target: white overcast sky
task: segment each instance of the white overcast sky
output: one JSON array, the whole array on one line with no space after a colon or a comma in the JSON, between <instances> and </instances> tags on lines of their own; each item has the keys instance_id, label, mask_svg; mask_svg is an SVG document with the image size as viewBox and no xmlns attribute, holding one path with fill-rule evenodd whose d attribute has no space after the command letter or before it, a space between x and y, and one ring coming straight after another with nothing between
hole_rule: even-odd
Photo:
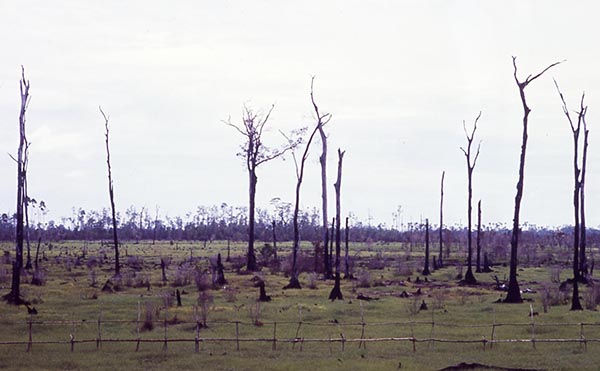
<instances>
[{"instance_id":1,"label":"white overcast sky","mask_svg":"<svg viewBox=\"0 0 600 371\"><path fill-rule=\"evenodd\" d=\"M130 205L153 209L159 204L162 215L183 215L199 206L225 203L238 206L247 205L247 175L240 159L235 156L243 137L221 120L239 122L243 104L262 111L275 104L266 144L281 143L279 131L314 124L309 97L311 76L315 75L315 95L321 109L334 115L328 126L330 185L334 183L337 147L345 149L343 184L343 213L352 212L360 219L392 224L392 215L400 204L404 223L427 217L438 223L440 173L446 170L445 215L448 224L466 223L466 163L459 147L465 145L462 121L470 125L481 109L482 115L475 140L482 140L480 157L474 175L474 202L482 198L484 222L511 223L521 138L522 109L513 76L511 56L516 55L521 80L554 62L567 59L525 90L532 110L521 221L554 227L572 223L572 137L551 78L557 78L572 110L577 108L582 90L586 92L590 141L587 188L588 226L600 225L600 129L597 121L600 96L598 3L594 1L230 1L0 1L0 154L0 211L14 212L16 167L7 153L15 154L18 143L19 79L22 64L32 87L27 126L30 143L29 195L46 201L54 219L70 215L72 207L99 209L108 205L103 123L98 104L110 115L112 163L117 206L122 212ZM295 183L293 162L289 159L266 164L259 170L258 205L266 208L274 196L292 202ZM311 152L302 195L303 207L320 206L319 142Z\"/></svg>"}]
</instances>

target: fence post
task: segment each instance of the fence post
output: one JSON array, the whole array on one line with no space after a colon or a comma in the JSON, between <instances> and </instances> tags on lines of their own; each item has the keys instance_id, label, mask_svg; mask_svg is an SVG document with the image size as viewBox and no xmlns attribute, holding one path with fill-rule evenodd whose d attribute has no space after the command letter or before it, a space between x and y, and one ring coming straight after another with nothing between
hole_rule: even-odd
<instances>
[{"instance_id":1,"label":"fence post","mask_svg":"<svg viewBox=\"0 0 600 371\"><path fill-rule=\"evenodd\" d=\"M584 331L584 323L580 323L580 342L581 344L582 342L584 351L587 351L587 342L585 338Z\"/></svg>"},{"instance_id":2,"label":"fence post","mask_svg":"<svg viewBox=\"0 0 600 371\"><path fill-rule=\"evenodd\" d=\"M140 329L141 309L141 305L140 301L138 301L137 309L136 333L137 337L136 349L134 350L137 352L139 351L140 343Z\"/></svg>"},{"instance_id":3,"label":"fence post","mask_svg":"<svg viewBox=\"0 0 600 371\"><path fill-rule=\"evenodd\" d=\"M495 308L493 308L493 323L492 327L491 338L490 349L492 349L494 344L494 339L496 324L496 319Z\"/></svg>"},{"instance_id":4,"label":"fence post","mask_svg":"<svg viewBox=\"0 0 600 371\"><path fill-rule=\"evenodd\" d=\"M199 345L200 329L200 325L198 313L198 307L196 304L194 307L194 317L196 322L195 335L195 353L199 353Z\"/></svg>"},{"instance_id":5,"label":"fence post","mask_svg":"<svg viewBox=\"0 0 600 371\"><path fill-rule=\"evenodd\" d=\"M32 314L29 315L28 326L28 339L27 352L30 352L32 349Z\"/></svg>"},{"instance_id":6,"label":"fence post","mask_svg":"<svg viewBox=\"0 0 600 371\"><path fill-rule=\"evenodd\" d=\"M294 341L292 344L292 349L296 348L295 347L296 342L299 340L299 334L302 323L302 307L303 306L299 305L298 310L299 320L298 325L295 336Z\"/></svg>"},{"instance_id":7,"label":"fence post","mask_svg":"<svg viewBox=\"0 0 600 371\"><path fill-rule=\"evenodd\" d=\"M411 335L411 339L413 348L413 352L416 352L416 340L414 336L414 323L412 317L410 323Z\"/></svg>"},{"instance_id":8,"label":"fence post","mask_svg":"<svg viewBox=\"0 0 600 371\"><path fill-rule=\"evenodd\" d=\"M274 322L273 337L272 350L275 351L276 349L277 335L276 337L277 327L277 323L276 321Z\"/></svg>"},{"instance_id":9,"label":"fence post","mask_svg":"<svg viewBox=\"0 0 600 371\"><path fill-rule=\"evenodd\" d=\"M434 335L434 330L435 324L434 319L434 315L435 307L434 309L432 304L431 319L431 327L430 340L429 345L430 349L434 349L434 346L435 342L433 341Z\"/></svg>"},{"instance_id":10,"label":"fence post","mask_svg":"<svg viewBox=\"0 0 600 371\"><path fill-rule=\"evenodd\" d=\"M236 338L236 350L239 351L240 351L239 340L239 321L237 321L235 322Z\"/></svg>"},{"instance_id":11,"label":"fence post","mask_svg":"<svg viewBox=\"0 0 600 371\"><path fill-rule=\"evenodd\" d=\"M100 312L97 323L97 329L96 348L99 349L101 348L101 327L102 317L102 313L100 310Z\"/></svg>"},{"instance_id":12,"label":"fence post","mask_svg":"<svg viewBox=\"0 0 600 371\"><path fill-rule=\"evenodd\" d=\"M360 301L360 305L361 323L361 336L359 344L359 349L363 346L365 350L366 348L366 343L364 342L365 326L366 325L364 321L364 312L363 303L364 302Z\"/></svg>"},{"instance_id":13,"label":"fence post","mask_svg":"<svg viewBox=\"0 0 600 371\"><path fill-rule=\"evenodd\" d=\"M167 351L168 347L167 328L168 328L167 324L168 312L168 306L165 306L164 326L164 336L163 351Z\"/></svg>"},{"instance_id":14,"label":"fence post","mask_svg":"<svg viewBox=\"0 0 600 371\"><path fill-rule=\"evenodd\" d=\"M536 349L535 338L535 325L533 311L533 306L534 305L530 304L530 308L531 326L531 338L532 344L534 349Z\"/></svg>"},{"instance_id":15,"label":"fence post","mask_svg":"<svg viewBox=\"0 0 600 371\"><path fill-rule=\"evenodd\" d=\"M70 347L72 353L74 350L75 338L75 334L76 328L75 321L73 318L72 323L72 330L70 336Z\"/></svg>"}]
</instances>

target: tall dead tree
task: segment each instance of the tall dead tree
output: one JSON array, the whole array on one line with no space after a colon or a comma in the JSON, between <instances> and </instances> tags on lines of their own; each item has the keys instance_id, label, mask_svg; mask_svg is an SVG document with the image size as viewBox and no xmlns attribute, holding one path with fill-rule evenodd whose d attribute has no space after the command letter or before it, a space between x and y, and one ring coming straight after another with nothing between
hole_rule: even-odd
<instances>
[{"instance_id":1,"label":"tall dead tree","mask_svg":"<svg viewBox=\"0 0 600 371\"><path fill-rule=\"evenodd\" d=\"M587 240L586 229L585 206L585 182L587 162L588 139L589 131L587 127L585 114L583 114L582 119L584 134L584 138L581 173L580 188L580 216L581 214L580 223L581 234L580 243L580 276L586 283L589 271L586 254ZM585 113L587 113L587 107L585 107ZM583 106L580 110L583 111Z\"/></svg>"},{"instance_id":2,"label":"tall dead tree","mask_svg":"<svg viewBox=\"0 0 600 371\"><path fill-rule=\"evenodd\" d=\"M324 266L324 279L330 279L333 277L328 250L329 239L328 226L328 208L327 185L327 136L322 126L331 119L331 114L327 113L321 113L315 101L313 93L314 75L311 80L311 100L315 113L317 122L320 123L319 127L319 131L322 147L322 152L319 160L321 168L322 209L322 238Z\"/></svg>"},{"instance_id":3,"label":"tall dead tree","mask_svg":"<svg viewBox=\"0 0 600 371\"><path fill-rule=\"evenodd\" d=\"M468 222L467 231L468 235L467 238L468 244L467 271L465 275L464 282L467 284L476 284L477 282L472 270L472 176L480 151L480 147L481 143L479 143L473 160L472 160L472 145L477 127L477 124L481 116L481 111L475 120L472 131L469 133L466 128L466 124L463 120L463 126L467 141L467 149L460 148L464 153L467 164L468 192L468 207L467 218Z\"/></svg>"},{"instance_id":4,"label":"tall dead tree","mask_svg":"<svg viewBox=\"0 0 600 371\"><path fill-rule=\"evenodd\" d=\"M241 151L236 155L244 160L248 172L249 180L249 202L247 266L247 271L255 271L259 270L256 260L254 247L255 237L255 207L256 189L258 180L257 173L257 168L264 163L282 156L286 152L294 148L298 143L292 140L278 149L273 149L265 146L262 141L263 132L273 110L275 105L272 105L267 114L263 116L255 112L250 108L244 105L242 125L236 125L231 123L231 119L224 121L225 124L232 127L245 137L245 141L241 146Z\"/></svg>"},{"instance_id":5,"label":"tall dead tree","mask_svg":"<svg viewBox=\"0 0 600 371\"><path fill-rule=\"evenodd\" d=\"M299 164L294 151L292 153L296 170L296 176L297 180L295 190L295 203L293 217L293 227L294 237L292 251L292 264L289 283L283 289L300 289L301 287L298 277L299 273L297 269L297 257L300 245L299 226L298 220L300 204L300 192L304 174L306 160L308 159L310 146L317 132L321 128L329 121L330 115L327 120L317 119L317 122L307 141L301 158ZM314 93L313 89L314 77L311 81L311 99L314 103ZM300 139L295 143L300 143L302 135L298 135ZM288 142L292 142L292 139L288 138Z\"/></svg>"},{"instance_id":6,"label":"tall dead tree","mask_svg":"<svg viewBox=\"0 0 600 371\"><path fill-rule=\"evenodd\" d=\"M352 279L354 278L351 272L350 272L349 251L349 217L346 217L345 222L345 267L344 278L347 279Z\"/></svg>"},{"instance_id":7,"label":"tall dead tree","mask_svg":"<svg viewBox=\"0 0 600 371\"><path fill-rule=\"evenodd\" d=\"M481 200L479 200L478 203L478 221L477 226L476 245L477 249L476 258L476 270L477 274L482 272L481 267L481 217Z\"/></svg>"},{"instance_id":8,"label":"tall dead tree","mask_svg":"<svg viewBox=\"0 0 600 371\"><path fill-rule=\"evenodd\" d=\"M341 191L342 169L343 155L344 157L345 151L338 150L338 158L337 179L334 185L336 196L336 228L335 226L336 233L336 239L335 276L335 284L328 298L332 301L337 300L343 300L340 284L340 264L341 242L340 227L341 229Z\"/></svg>"},{"instance_id":9,"label":"tall dead tree","mask_svg":"<svg viewBox=\"0 0 600 371\"><path fill-rule=\"evenodd\" d=\"M115 262L115 272L114 277L120 277L119 246L117 230L116 212L114 198L114 194L112 174L111 164L110 160L109 137L109 117L103 111L101 107L99 107L100 112L102 115L105 122L105 140L107 156L108 183L109 189L109 195L111 207L112 215L113 237L114 248Z\"/></svg>"},{"instance_id":10,"label":"tall dead tree","mask_svg":"<svg viewBox=\"0 0 600 371\"><path fill-rule=\"evenodd\" d=\"M516 57L512 56L514 71L513 76L518 88L523 109L523 126L522 141L519 168L519 176L516 188L517 192L515 198L515 202L512 233L511 238L511 252L508 289L507 295L503 302L508 303L521 303L522 299L517 278L518 254L518 245L520 230L519 222L521 201L523 196L524 178L525 163L528 133L528 118L531 110L526 101L525 89L530 83L538 78L551 68L562 62L555 62L536 75L528 75L524 81L520 81L517 76L517 70Z\"/></svg>"},{"instance_id":11,"label":"tall dead tree","mask_svg":"<svg viewBox=\"0 0 600 371\"><path fill-rule=\"evenodd\" d=\"M578 285L582 280L580 260L581 233L580 226L581 207L582 187L582 171L579 166L579 155L580 135L582 123L588 107L584 107L584 100L585 94L582 94L580 108L578 115L577 124L575 125L572 119L563 95L560 90L558 84L555 79L555 84L562 103L562 107L570 126L573 137L573 167L574 185L573 196L574 218L573 245L573 295L571 303L571 310L583 310L579 297L579 290Z\"/></svg>"},{"instance_id":12,"label":"tall dead tree","mask_svg":"<svg viewBox=\"0 0 600 371\"><path fill-rule=\"evenodd\" d=\"M30 99L29 94L29 81L25 79L24 67L22 66L22 73L20 83L20 87L21 103L19 119L19 144L17 152L17 157L12 159L17 163L17 198L16 207L15 260L13 261L11 291L3 297L9 304L19 305L24 303L20 290L21 271L23 266L24 228L24 212L26 192L26 169L28 142L26 136L26 113Z\"/></svg>"},{"instance_id":13,"label":"tall dead tree","mask_svg":"<svg viewBox=\"0 0 600 371\"><path fill-rule=\"evenodd\" d=\"M443 209L444 189L444 185L445 171L443 171L442 174L440 188L440 215L439 238L439 249L438 264L439 268L443 268Z\"/></svg>"},{"instance_id":14,"label":"tall dead tree","mask_svg":"<svg viewBox=\"0 0 600 371\"><path fill-rule=\"evenodd\" d=\"M427 218L425 221L425 253L424 268L422 272L422 275L426 276L431 274L429 267L429 222Z\"/></svg>"}]
</instances>

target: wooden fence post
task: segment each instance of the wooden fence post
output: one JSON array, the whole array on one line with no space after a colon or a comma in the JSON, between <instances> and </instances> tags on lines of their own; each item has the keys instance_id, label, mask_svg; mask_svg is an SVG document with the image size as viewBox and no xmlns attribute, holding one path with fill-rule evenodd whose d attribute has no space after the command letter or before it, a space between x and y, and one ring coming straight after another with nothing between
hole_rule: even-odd
<instances>
[{"instance_id":1,"label":"wooden fence post","mask_svg":"<svg viewBox=\"0 0 600 371\"><path fill-rule=\"evenodd\" d=\"M75 339L75 335L76 329L75 321L73 318L72 323L72 330L70 336L70 349L72 353L74 350Z\"/></svg>"},{"instance_id":2,"label":"wooden fence post","mask_svg":"<svg viewBox=\"0 0 600 371\"><path fill-rule=\"evenodd\" d=\"M168 347L168 343L167 330L168 326L167 322L168 316L168 306L165 307L164 326L164 336L163 351L167 351Z\"/></svg>"},{"instance_id":3,"label":"wooden fence post","mask_svg":"<svg viewBox=\"0 0 600 371\"><path fill-rule=\"evenodd\" d=\"M584 351L587 351L587 342L585 338L584 331L584 323L580 323L580 343L582 343Z\"/></svg>"},{"instance_id":4,"label":"wooden fence post","mask_svg":"<svg viewBox=\"0 0 600 371\"><path fill-rule=\"evenodd\" d=\"M27 352L30 352L32 349L32 314L29 315L28 326L28 339Z\"/></svg>"},{"instance_id":5,"label":"wooden fence post","mask_svg":"<svg viewBox=\"0 0 600 371\"><path fill-rule=\"evenodd\" d=\"M491 338L490 349L492 349L494 344L494 339L496 324L496 319L495 308L493 308L493 323L492 327Z\"/></svg>"},{"instance_id":6,"label":"wooden fence post","mask_svg":"<svg viewBox=\"0 0 600 371\"><path fill-rule=\"evenodd\" d=\"M99 349L101 348L101 343L102 339L101 332L102 312L100 310L100 312L97 323L97 333L96 344L96 348Z\"/></svg>"},{"instance_id":7,"label":"wooden fence post","mask_svg":"<svg viewBox=\"0 0 600 371\"><path fill-rule=\"evenodd\" d=\"M534 349L536 349L535 338L535 326L533 310L533 306L534 305L530 304L530 308L531 326L531 338L532 344Z\"/></svg>"},{"instance_id":8,"label":"wooden fence post","mask_svg":"<svg viewBox=\"0 0 600 371\"><path fill-rule=\"evenodd\" d=\"M137 309L136 333L137 337L136 349L134 350L137 352L139 351L140 343L140 330L141 310L141 305L140 301L138 301Z\"/></svg>"},{"instance_id":9,"label":"wooden fence post","mask_svg":"<svg viewBox=\"0 0 600 371\"><path fill-rule=\"evenodd\" d=\"M365 329L364 312L363 303L364 302L360 301L360 305L361 325L361 337L359 343L359 350L363 345L364 349L366 349L366 342L364 342Z\"/></svg>"},{"instance_id":10,"label":"wooden fence post","mask_svg":"<svg viewBox=\"0 0 600 371\"><path fill-rule=\"evenodd\" d=\"M199 353L199 348L200 328L200 323L198 313L198 307L196 304L194 307L194 318L196 323L195 334L195 353Z\"/></svg>"},{"instance_id":11,"label":"wooden fence post","mask_svg":"<svg viewBox=\"0 0 600 371\"><path fill-rule=\"evenodd\" d=\"M272 350L274 351L276 350L277 334L276 336L277 328L277 322L274 322L273 337Z\"/></svg>"},{"instance_id":12,"label":"wooden fence post","mask_svg":"<svg viewBox=\"0 0 600 371\"><path fill-rule=\"evenodd\" d=\"M237 321L235 322L236 340L236 350L239 351L240 351L239 340L239 321Z\"/></svg>"},{"instance_id":13,"label":"wooden fence post","mask_svg":"<svg viewBox=\"0 0 600 371\"><path fill-rule=\"evenodd\" d=\"M292 349L294 349L297 341L299 340L299 333L301 328L302 322L302 307L303 306L299 305L298 310L299 320L298 325L293 343L292 344Z\"/></svg>"}]
</instances>

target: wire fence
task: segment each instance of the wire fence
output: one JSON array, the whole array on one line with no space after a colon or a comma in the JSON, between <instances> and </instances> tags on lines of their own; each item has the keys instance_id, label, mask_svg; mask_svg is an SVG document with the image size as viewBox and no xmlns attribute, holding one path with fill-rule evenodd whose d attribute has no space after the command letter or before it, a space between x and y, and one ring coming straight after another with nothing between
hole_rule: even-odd
<instances>
[{"instance_id":1,"label":"wire fence","mask_svg":"<svg viewBox=\"0 0 600 371\"><path fill-rule=\"evenodd\" d=\"M36 346L49 345L65 345L73 352L78 344L94 344L99 351L105 343L129 343L137 353L143 343L161 343L163 351L167 351L170 343L188 343L194 345L194 352L199 353L203 344L216 343L228 343L238 351L244 343L268 343L273 351L286 344L291 344L292 349L303 350L304 345L314 343L328 343L330 348L336 344L343 351L350 345L366 348L367 344L384 343L407 343L412 346L412 351L416 353L418 344L427 344L430 350L436 343L480 345L482 350L491 349L497 344L529 344L535 349L537 344L548 343L577 343L587 352L587 344L600 343L600 323L536 323L532 315L530 322L512 323L466 324L435 322L433 314L431 321L410 321L366 322L362 313L360 322L339 322L335 320L327 322L304 321L300 310L298 321L211 321L208 328L195 307L193 321L179 321L176 317L169 319L166 311L163 320L150 322L154 330L143 332L143 323L139 310L137 320L107 320L102 318L102 314L95 320L36 320L32 314L25 321L0 322L5 334L10 326L12 335L0 341L0 346L22 345L28 353ZM551 336L557 333L568 335L561 337ZM511 327L520 329L510 331L502 330ZM133 333L124 337L114 334ZM528 336L514 337L515 333Z\"/></svg>"}]
</instances>

